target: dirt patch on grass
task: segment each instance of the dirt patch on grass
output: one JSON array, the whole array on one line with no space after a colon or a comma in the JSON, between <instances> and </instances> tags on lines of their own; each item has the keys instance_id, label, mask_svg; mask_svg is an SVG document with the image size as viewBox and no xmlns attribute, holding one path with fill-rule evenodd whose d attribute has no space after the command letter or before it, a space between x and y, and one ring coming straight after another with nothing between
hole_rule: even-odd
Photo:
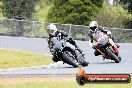
<instances>
[{"instance_id":1,"label":"dirt patch on grass","mask_svg":"<svg viewBox=\"0 0 132 88\"><path fill-rule=\"evenodd\" d=\"M32 82L39 82L37 81L42 82L47 82L45 83L50 82L51 83L65 81L74 81L75 79L75 77L73 76L46 76L44 77L18 77L4 78L0 78L0 85L4 85L15 84L22 84Z\"/></svg>"}]
</instances>

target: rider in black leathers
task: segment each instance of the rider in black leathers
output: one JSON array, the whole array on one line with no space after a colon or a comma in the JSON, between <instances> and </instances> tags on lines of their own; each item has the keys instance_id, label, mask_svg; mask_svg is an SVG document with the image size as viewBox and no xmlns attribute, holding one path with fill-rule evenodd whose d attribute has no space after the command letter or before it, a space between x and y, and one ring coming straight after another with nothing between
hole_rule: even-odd
<instances>
[{"instance_id":1,"label":"rider in black leathers","mask_svg":"<svg viewBox=\"0 0 132 88\"><path fill-rule=\"evenodd\" d=\"M51 41L49 40L53 37L59 37L60 39L64 39L62 38L67 37L68 38L68 42L75 46L77 50L78 48L79 52L83 54L84 55L82 51L76 44L76 43L72 38L72 37L65 32L61 30L57 30L57 29L56 25L52 24L51 24L47 26L47 31L49 35L48 42L49 45ZM54 54L54 50L53 52L51 48L51 52L53 56L52 58L54 62L57 62L56 57L54 57L55 55Z\"/></svg>"}]
</instances>

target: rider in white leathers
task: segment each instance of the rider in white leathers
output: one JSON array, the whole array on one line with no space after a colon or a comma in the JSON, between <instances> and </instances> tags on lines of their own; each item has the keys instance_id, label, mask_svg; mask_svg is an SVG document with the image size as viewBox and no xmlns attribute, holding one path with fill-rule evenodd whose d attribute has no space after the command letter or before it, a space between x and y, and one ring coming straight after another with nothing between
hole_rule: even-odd
<instances>
[{"instance_id":1,"label":"rider in white leathers","mask_svg":"<svg viewBox=\"0 0 132 88\"><path fill-rule=\"evenodd\" d=\"M116 44L113 42L111 32L106 30L103 30L103 28L99 27L97 22L96 21L92 21L92 23L91 21L89 27L90 25L90 29L89 34L88 34L91 39L90 42L93 43L93 41L94 37L98 37L96 36L101 37L101 35L103 35L108 36L111 42L112 42L112 46L116 49L120 47L120 46ZM99 44L97 43L95 44L91 44L93 49L95 49L95 53L94 51L95 56L97 56L101 54L94 48Z\"/></svg>"}]
</instances>

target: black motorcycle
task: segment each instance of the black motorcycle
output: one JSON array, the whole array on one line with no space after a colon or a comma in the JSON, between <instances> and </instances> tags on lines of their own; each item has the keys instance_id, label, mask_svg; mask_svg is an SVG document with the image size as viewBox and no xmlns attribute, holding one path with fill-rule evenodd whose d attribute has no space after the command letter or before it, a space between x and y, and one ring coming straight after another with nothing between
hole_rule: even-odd
<instances>
[{"instance_id":1,"label":"black motorcycle","mask_svg":"<svg viewBox=\"0 0 132 88\"><path fill-rule=\"evenodd\" d=\"M88 63L85 59L84 54L83 56L82 52L78 51L80 50L68 41L70 41L69 38L65 38L61 39L58 37L53 37L50 39L48 39L49 49L50 47L50 52L52 53L53 57L52 59L54 62L63 61L63 62L73 66L74 67L78 67L79 65L86 66L88 65Z\"/></svg>"}]
</instances>

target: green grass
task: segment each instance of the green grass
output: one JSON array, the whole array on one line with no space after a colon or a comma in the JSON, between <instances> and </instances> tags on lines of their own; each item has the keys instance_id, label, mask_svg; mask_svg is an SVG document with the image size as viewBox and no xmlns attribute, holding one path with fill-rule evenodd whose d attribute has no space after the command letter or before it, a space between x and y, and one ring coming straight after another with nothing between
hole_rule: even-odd
<instances>
[{"instance_id":1,"label":"green grass","mask_svg":"<svg viewBox=\"0 0 132 88\"><path fill-rule=\"evenodd\" d=\"M0 85L0 88L132 88L132 83L128 84L86 84L83 86L78 85L75 80L69 81L63 81L63 80L60 82L61 81L57 82L59 81L51 82L45 82L39 81L26 83L20 84L8 84Z\"/></svg>"},{"instance_id":2,"label":"green grass","mask_svg":"<svg viewBox=\"0 0 132 88\"><path fill-rule=\"evenodd\" d=\"M52 63L51 57L47 55L38 54L34 53L27 52L17 51L10 50L0 49L0 69L11 68L26 67L34 66L45 65Z\"/></svg>"},{"instance_id":3,"label":"green grass","mask_svg":"<svg viewBox=\"0 0 132 88\"><path fill-rule=\"evenodd\" d=\"M86 36L86 35L79 33L81 34L78 33L77 35L76 33L76 37L82 39L80 38L85 38Z\"/></svg>"}]
</instances>

